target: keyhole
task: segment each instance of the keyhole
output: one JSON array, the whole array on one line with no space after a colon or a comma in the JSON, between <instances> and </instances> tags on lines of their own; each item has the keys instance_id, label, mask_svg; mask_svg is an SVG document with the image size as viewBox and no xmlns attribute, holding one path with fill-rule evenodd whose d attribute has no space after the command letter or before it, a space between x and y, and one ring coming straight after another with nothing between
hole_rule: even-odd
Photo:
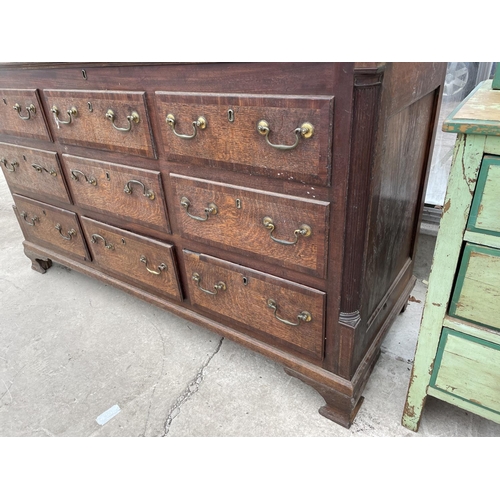
<instances>
[{"instance_id":1,"label":"keyhole","mask_svg":"<svg viewBox=\"0 0 500 500\"><path fill-rule=\"evenodd\" d=\"M230 122L234 122L234 113L233 109L228 109L227 114L229 123Z\"/></svg>"},{"instance_id":2,"label":"keyhole","mask_svg":"<svg viewBox=\"0 0 500 500\"><path fill-rule=\"evenodd\" d=\"M87 74L85 69L82 69L82 73L83 79L87 80Z\"/></svg>"},{"instance_id":3,"label":"keyhole","mask_svg":"<svg viewBox=\"0 0 500 500\"><path fill-rule=\"evenodd\" d=\"M7 104L7 102L5 98L3 98L3 101L6 106Z\"/></svg>"},{"instance_id":4,"label":"keyhole","mask_svg":"<svg viewBox=\"0 0 500 500\"><path fill-rule=\"evenodd\" d=\"M248 279L247 277L243 277L243 283L245 286L248 285Z\"/></svg>"},{"instance_id":5,"label":"keyhole","mask_svg":"<svg viewBox=\"0 0 500 500\"><path fill-rule=\"evenodd\" d=\"M106 178L109 182L110 180L110 176L108 172L106 172Z\"/></svg>"},{"instance_id":6,"label":"keyhole","mask_svg":"<svg viewBox=\"0 0 500 500\"><path fill-rule=\"evenodd\" d=\"M87 103L89 111L89 112L93 112L93 107L91 102L89 102Z\"/></svg>"}]
</instances>

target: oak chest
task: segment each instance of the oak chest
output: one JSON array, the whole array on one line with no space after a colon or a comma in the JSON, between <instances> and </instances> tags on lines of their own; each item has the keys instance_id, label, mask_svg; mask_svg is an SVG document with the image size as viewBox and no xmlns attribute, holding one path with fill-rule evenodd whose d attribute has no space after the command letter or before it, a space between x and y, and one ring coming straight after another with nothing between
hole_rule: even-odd
<instances>
[{"instance_id":1,"label":"oak chest","mask_svg":"<svg viewBox=\"0 0 500 500\"><path fill-rule=\"evenodd\" d=\"M36 271L45 272L54 261L97 278L199 324L281 363L287 372L315 388L327 401L320 413L348 428L362 401L362 392L378 355L380 344L393 319L405 306L414 282L412 268L446 63L237 63L191 64L44 64L5 64L0 67L0 164L15 201L14 209L24 234L24 250Z\"/></svg>"}]
</instances>

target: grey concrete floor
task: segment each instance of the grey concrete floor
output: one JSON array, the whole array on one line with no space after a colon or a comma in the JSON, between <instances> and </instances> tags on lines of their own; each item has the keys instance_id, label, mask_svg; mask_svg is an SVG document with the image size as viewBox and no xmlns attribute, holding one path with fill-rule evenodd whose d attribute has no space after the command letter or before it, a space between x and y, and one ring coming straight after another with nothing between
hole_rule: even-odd
<instances>
[{"instance_id":1,"label":"grey concrete floor","mask_svg":"<svg viewBox=\"0 0 500 500\"><path fill-rule=\"evenodd\" d=\"M334 437L339 436L500 436L500 426L470 413L434 399L428 398L419 433L412 433L400 424L418 332L435 237L421 234L416 271L418 280L406 311L397 318L382 346L382 352L364 392L364 402L352 427L348 430L320 416L317 409L324 403L321 396L310 387L287 375L279 365L231 341L93 279L56 264L44 275L34 272L23 252L23 237L12 209L13 202L4 177L0 174L0 436L242 436ZM121 410L102 426L95 419L116 404Z\"/></svg>"}]
</instances>

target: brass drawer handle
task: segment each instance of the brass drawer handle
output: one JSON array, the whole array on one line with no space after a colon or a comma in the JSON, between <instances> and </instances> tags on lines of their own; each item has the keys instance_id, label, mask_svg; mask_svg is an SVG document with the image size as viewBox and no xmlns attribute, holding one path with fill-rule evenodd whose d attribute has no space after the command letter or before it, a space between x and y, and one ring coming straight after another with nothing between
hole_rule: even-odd
<instances>
[{"instance_id":1,"label":"brass drawer handle","mask_svg":"<svg viewBox=\"0 0 500 500\"><path fill-rule=\"evenodd\" d=\"M29 120L32 116L36 114L36 109L34 105L32 104L26 107L28 114L27 116L22 116L21 114L21 110L22 108L17 102L13 107L14 110L16 110L20 118L24 120Z\"/></svg>"},{"instance_id":2,"label":"brass drawer handle","mask_svg":"<svg viewBox=\"0 0 500 500\"><path fill-rule=\"evenodd\" d=\"M58 129L61 124L63 125L70 124L71 124L73 120L73 117L76 117L78 112L77 111L76 107L72 107L66 111L69 117L69 119L65 121L61 120L58 118L59 114L59 110L54 104L51 109L51 112L53 113Z\"/></svg>"},{"instance_id":3,"label":"brass drawer handle","mask_svg":"<svg viewBox=\"0 0 500 500\"><path fill-rule=\"evenodd\" d=\"M71 171L70 169L71 177L74 180L79 181L79 178L77 174L79 174L83 176L84 177L86 182L96 187L97 183L97 182L96 178L92 176L88 177L82 171L74 169L72 169Z\"/></svg>"},{"instance_id":4,"label":"brass drawer handle","mask_svg":"<svg viewBox=\"0 0 500 500\"><path fill-rule=\"evenodd\" d=\"M168 114L166 118L166 122L172 129L175 135L180 138L185 139L192 139L196 137L198 128L202 130L206 128L208 124L207 120L203 116L199 116L197 120L192 122L193 130L193 134L189 135L179 134L175 129L175 125L176 121L173 114Z\"/></svg>"},{"instance_id":5,"label":"brass drawer handle","mask_svg":"<svg viewBox=\"0 0 500 500\"><path fill-rule=\"evenodd\" d=\"M303 123L302 125L294 130L294 132L296 135L296 142L292 145L279 145L271 143L269 140L270 127L268 122L265 120L260 120L257 125L257 130L260 134L265 136L267 143L274 148L281 150L290 150L295 148L298 144L301 137L306 139L311 137L314 133L314 126L307 122Z\"/></svg>"},{"instance_id":6,"label":"brass drawer handle","mask_svg":"<svg viewBox=\"0 0 500 500\"><path fill-rule=\"evenodd\" d=\"M222 290L226 290L226 285L224 282L220 281L216 283L213 287L215 291L213 292L209 290L202 288L200 284L201 280L201 276L197 273L195 272L192 276L193 281L196 283L198 288L204 292L211 295L217 295L218 292Z\"/></svg>"},{"instance_id":7,"label":"brass drawer handle","mask_svg":"<svg viewBox=\"0 0 500 500\"><path fill-rule=\"evenodd\" d=\"M263 217L263 224L265 228L271 231L270 236L272 240L278 243L286 245L295 245L298 241L299 235L305 237L309 237L311 234L311 227L303 223L299 228L294 231L295 239L294 241L290 241L280 240L274 237L272 234L275 229L274 221L269 217Z\"/></svg>"},{"instance_id":8,"label":"brass drawer handle","mask_svg":"<svg viewBox=\"0 0 500 500\"><path fill-rule=\"evenodd\" d=\"M67 240L71 240L74 235L75 237L77 233L76 232L74 229L71 229L67 231L68 236L66 236L62 233L62 229L61 224L60 225L59 223L55 225L55 229L57 229L63 239Z\"/></svg>"},{"instance_id":9,"label":"brass drawer handle","mask_svg":"<svg viewBox=\"0 0 500 500\"><path fill-rule=\"evenodd\" d=\"M281 322L287 325L292 326L299 326L301 321L306 322L311 322L312 318L311 314L307 311L303 311L297 315L298 322L296 323L288 321L277 316L277 306L276 301L272 299L268 299L267 306L274 311L274 317Z\"/></svg>"},{"instance_id":10,"label":"brass drawer handle","mask_svg":"<svg viewBox=\"0 0 500 500\"><path fill-rule=\"evenodd\" d=\"M139 184L143 189L143 195L151 200L154 200L155 198L154 192L150 190L146 190L146 189L145 185L141 182L136 180L131 180L126 183L126 184L124 188L124 192L128 194L132 194L132 187L129 185L132 183Z\"/></svg>"},{"instance_id":11,"label":"brass drawer handle","mask_svg":"<svg viewBox=\"0 0 500 500\"><path fill-rule=\"evenodd\" d=\"M10 166L13 168L10 168L7 166L8 162L5 158L1 158L0 161L4 166L5 169L10 172L15 172L16 169L19 165L20 164L16 161L10 162Z\"/></svg>"},{"instance_id":12,"label":"brass drawer handle","mask_svg":"<svg viewBox=\"0 0 500 500\"><path fill-rule=\"evenodd\" d=\"M46 168L37 164L33 164L31 165L37 172L42 173L44 171L55 177L57 176L57 172L55 170L51 169L50 171Z\"/></svg>"},{"instance_id":13,"label":"brass drawer handle","mask_svg":"<svg viewBox=\"0 0 500 500\"><path fill-rule=\"evenodd\" d=\"M153 270L148 268L147 264L147 260L145 256L141 254L140 258L140 262L145 264L146 268L147 271L152 274L156 275L160 275L162 271L167 270L167 265L163 263L162 263L157 267L158 269L158 271Z\"/></svg>"},{"instance_id":14,"label":"brass drawer handle","mask_svg":"<svg viewBox=\"0 0 500 500\"><path fill-rule=\"evenodd\" d=\"M204 210L206 215L203 217L196 216L189 213L190 201L186 197L182 197L180 202L181 206L185 209L188 216L196 220L200 221L204 221L208 220L209 215L216 215L218 212L218 207L213 203L209 203L208 206Z\"/></svg>"},{"instance_id":15,"label":"brass drawer handle","mask_svg":"<svg viewBox=\"0 0 500 500\"><path fill-rule=\"evenodd\" d=\"M126 117L128 121L128 127L126 128L121 128L116 126L114 122L115 120L115 113L110 109L109 108L105 115L106 118L111 121L112 124L115 129L122 132L128 132L131 130L132 126L132 122L137 123L135 124L139 123L140 119L139 114L135 111L133 111L130 115Z\"/></svg>"},{"instance_id":16,"label":"brass drawer handle","mask_svg":"<svg viewBox=\"0 0 500 500\"><path fill-rule=\"evenodd\" d=\"M29 221L27 219L28 215L25 211L21 211L20 215L28 225L33 226L35 226L35 223L40 221L40 219L36 215L31 218L31 222L27 222Z\"/></svg>"},{"instance_id":17,"label":"brass drawer handle","mask_svg":"<svg viewBox=\"0 0 500 500\"><path fill-rule=\"evenodd\" d=\"M104 242L104 246L105 248L110 250L114 250L114 245L110 243L107 243L104 237L96 233L91 235L91 240L94 244L98 242L98 239L102 240Z\"/></svg>"}]
</instances>

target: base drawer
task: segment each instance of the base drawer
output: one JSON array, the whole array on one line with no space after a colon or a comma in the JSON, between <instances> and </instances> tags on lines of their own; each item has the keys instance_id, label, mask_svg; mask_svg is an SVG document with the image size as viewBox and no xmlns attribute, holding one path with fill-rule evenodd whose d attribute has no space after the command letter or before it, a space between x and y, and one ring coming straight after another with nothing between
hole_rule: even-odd
<instances>
[{"instance_id":1,"label":"base drawer","mask_svg":"<svg viewBox=\"0 0 500 500\"><path fill-rule=\"evenodd\" d=\"M191 304L238 322L274 340L294 348L316 358L321 359L323 355L325 294L320 291L206 255L183 250L183 253Z\"/></svg>"},{"instance_id":2,"label":"base drawer","mask_svg":"<svg viewBox=\"0 0 500 500\"><path fill-rule=\"evenodd\" d=\"M126 281L143 288L147 288L153 293L165 295L180 301L182 299L179 283L177 270L173 256L173 245L161 242L104 224L82 216L81 218L83 229L91 251L94 263L98 265L105 270L118 275Z\"/></svg>"},{"instance_id":3,"label":"base drawer","mask_svg":"<svg viewBox=\"0 0 500 500\"><path fill-rule=\"evenodd\" d=\"M58 249L84 260L90 260L90 256L84 240L79 221L75 213L56 207L14 194L13 197L15 204L14 208L26 240L30 241Z\"/></svg>"},{"instance_id":4,"label":"base drawer","mask_svg":"<svg viewBox=\"0 0 500 500\"><path fill-rule=\"evenodd\" d=\"M431 387L444 391L464 400L496 412L500 412L500 345L446 328L443 329L435 364L430 383Z\"/></svg>"}]
</instances>

